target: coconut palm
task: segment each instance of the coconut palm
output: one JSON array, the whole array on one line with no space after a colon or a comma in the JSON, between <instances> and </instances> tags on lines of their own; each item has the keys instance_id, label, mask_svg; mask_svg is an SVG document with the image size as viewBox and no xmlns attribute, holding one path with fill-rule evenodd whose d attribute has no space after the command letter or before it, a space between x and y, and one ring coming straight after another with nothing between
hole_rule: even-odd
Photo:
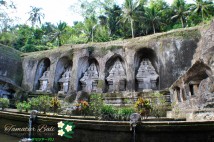
<instances>
[{"instance_id":1,"label":"coconut palm","mask_svg":"<svg viewBox=\"0 0 214 142\"><path fill-rule=\"evenodd\" d=\"M41 18L44 18L44 14L42 13L41 12L42 8L39 8L31 6L31 8L32 8L30 12L27 13L31 15L30 16L28 20L29 22L30 20L33 28L37 22L40 24L41 24Z\"/></svg>"},{"instance_id":2,"label":"coconut palm","mask_svg":"<svg viewBox=\"0 0 214 142\"><path fill-rule=\"evenodd\" d=\"M56 29L55 27L53 34L52 32L50 38L51 36L51 41L57 41L58 42L58 46L61 46L65 41L64 40L69 37L65 36L67 37L65 38L62 37L68 34L67 30L66 32L67 24L67 23L59 21L61 22L58 24L57 25Z\"/></svg>"},{"instance_id":3,"label":"coconut palm","mask_svg":"<svg viewBox=\"0 0 214 142\"><path fill-rule=\"evenodd\" d=\"M214 7L214 4L211 2L209 2L205 0L194 0L195 3L191 6L191 8L194 13L201 14L202 17L202 21L204 21L204 18L209 15L209 10L213 5Z\"/></svg>"},{"instance_id":4,"label":"coconut palm","mask_svg":"<svg viewBox=\"0 0 214 142\"><path fill-rule=\"evenodd\" d=\"M186 17L189 12L185 7L185 1L183 0L174 0L173 5L172 3L173 10L174 8L175 15L170 18L173 19L179 19L182 25L182 28L184 28L184 24Z\"/></svg>"},{"instance_id":5,"label":"coconut palm","mask_svg":"<svg viewBox=\"0 0 214 142\"><path fill-rule=\"evenodd\" d=\"M154 7L150 7L152 8L147 8L145 11L145 18L144 16L145 21L147 24L151 24L152 25L153 33L155 34L156 33L156 29L160 26L161 22L161 16L160 18L159 13L162 11L157 12Z\"/></svg>"},{"instance_id":6,"label":"coconut palm","mask_svg":"<svg viewBox=\"0 0 214 142\"><path fill-rule=\"evenodd\" d=\"M130 26L132 34L132 38L134 38L134 28L135 14L138 13L137 9L141 3L141 1L139 0L125 0L125 2L122 9L122 18L123 16L122 20L121 18L122 22L126 23L124 22L128 21L130 22Z\"/></svg>"}]
</instances>

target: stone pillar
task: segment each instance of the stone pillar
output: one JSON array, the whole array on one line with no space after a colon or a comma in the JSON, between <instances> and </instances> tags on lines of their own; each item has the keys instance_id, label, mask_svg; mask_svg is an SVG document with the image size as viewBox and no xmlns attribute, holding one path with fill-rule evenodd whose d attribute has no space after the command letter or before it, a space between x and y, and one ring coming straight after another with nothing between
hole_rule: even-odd
<instances>
[{"instance_id":1,"label":"stone pillar","mask_svg":"<svg viewBox=\"0 0 214 142\"><path fill-rule=\"evenodd\" d=\"M127 49L126 47L125 51L126 57L125 61L126 59L126 74L127 78L126 87L127 91L129 91L134 92L135 90L135 66L134 59L135 51L131 49Z\"/></svg>"}]
</instances>

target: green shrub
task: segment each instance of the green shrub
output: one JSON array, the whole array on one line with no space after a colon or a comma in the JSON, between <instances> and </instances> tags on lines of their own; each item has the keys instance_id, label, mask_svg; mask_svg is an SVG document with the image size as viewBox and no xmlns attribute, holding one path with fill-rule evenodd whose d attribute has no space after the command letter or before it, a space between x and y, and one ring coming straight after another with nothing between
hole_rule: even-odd
<instances>
[{"instance_id":1,"label":"green shrub","mask_svg":"<svg viewBox=\"0 0 214 142\"><path fill-rule=\"evenodd\" d=\"M151 114L156 117L158 118L161 117L166 116L166 112L168 108L168 105L165 98L163 94L157 92L152 94L150 94L156 98L155 100L154 98L151 104L152 106L152 110Z\"/></svg>"},{"instance_id":2,"label":"green shrub","mask_svg":"<svg viewBox=\"0 0 214 142\"><path fill-rule=\"evenodd\" d=\"M46 95L42 96L40 96L38 97L39 103L39 110L44 112L45 115L46 113L50 108L51 106L51 97L50 97Z\"/></svg>"},{"instance_id":3,"label":"green shrub","mask_svg":"<svg viewBox=\"0 0 214 142\"><path fill-rule=\"evenodd\" d=\"M56 96L52 98L50 104L51 102L51 108L52 108L54 113L55 113L59 112L61 105L61 104L57 96Z\"/></svg>"},{"instance_id":4,"label":"green shrub","mask_svg":"<svg viewBox=\"0 0 214 142\"><path fill-rule=\"evenodd\" d=\"M101 110L103 105L103 102L101 94L91 94L90 97L89 110L92 114L93 115L94 115L97 120L98 118L101 114Z\"/></svg>"},{"instance_id":5,"label":"green shrub","mask_svg":"<svg viewBox=\"0 0 214 142\"><path fill-rule=\"evenodd\" d=\"M117 116L119 120L126 120L126 121L130 120L130 115L134 113L135 113L135 112L134 108L130 107L122 107L124 108L119 108L118 112L118 116Z\"/></svg>"},{"instance_id":6,"label":"green shrub","mask_svg":"<svg viewBox=\"0 0 214 142\"><path fill-rule=\"evenodd\" d=\"M146 118L150 115L152 108L150 100L146 99L144 99L141 97L139 97L137 101L135 103L135 107L138 113L145 118Z\"/></svg>"},{"instance_id":7,"label":"green shrub","mask_svg":"<svg viewBox=\"0 0 214 142\"><path fill-rule=\"evenodd\" d=\"M39 110L39 107L40 103L38 98L31 98L31 101L30 99L29 103L31 107L31 110Z\"/></svg>"},{"instance_id":8,"label":"green shrub","mask_svg":"<svg viewBox=\"0 0 214 142\"><path fill-rule=\"evenodd\" d=\"M21 112L24 110L26 111L24 112L28 112L31 107L30 103L25 101L21 102L19 102L16 106L20 113Z\"/></svg>"},{"instance_id":9,"label":"green shrub","mask_svg":"<svg viewBox=\"0 0 214 142\"><path fill-rule=\"evenodd\" d=\"M109 105L104 105L101 109L101 119L106 120L115 120L117 117L118 109L113 106Z\"/></svg>"},{"instance_id":10,"label":"green shrub","mask_svg":"<svg viewBox=\"0 0 214 142\"><path fill-rule=\"evenodd\" d=\"M22 112L23 110L23 106L22 102L20 102L16 104L16 106L19 112Z\"/></svg>"},{"instance_id":11,"label":"green shrub","mask_svg":"<svg viewBox=\"0 0 214 142\"><path fill-rule=\"evenodd\" d=\"M9 107L9 99L5 98L0 98L0 106L2 109L3 111L4 109Z\"/></svg>"}]
</instances>

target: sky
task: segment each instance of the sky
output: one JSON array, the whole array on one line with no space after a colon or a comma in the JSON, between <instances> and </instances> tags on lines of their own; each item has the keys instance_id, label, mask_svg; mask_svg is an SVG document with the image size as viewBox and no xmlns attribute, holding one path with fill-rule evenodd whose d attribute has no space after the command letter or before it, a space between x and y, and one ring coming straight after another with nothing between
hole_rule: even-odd
<instances>
[{"instance_id":1,"label":"sky","mask_svg":"<svg viewBox=\"0 0 214 142\"><path fill-rule=\"evenodd\" d=\"M16 21L21 24L26 23L27 19L29 18L29 14L28 13L31 9L30 5L31 6L32 6L44 9L41 11L45 14L45 18L42 21L42 23L46 22L50 22L54 24L60 23L58 22L60 21L64 21L70 25L72 26L74 21L82 21L83 19L80 14L76 13L72 10L71 9L71 5L74 5L78 3L78 0L12 0L16 6L16 11L14 11L11 13L15 18L15 16L20 17L20 19ZM123 0L118 0L118 3L121 4L125 1ZM173 0L165 0L170 4L171 4ZM189 3L190 3L194 0L185 0Z\"/></svg>"}]
</instances>

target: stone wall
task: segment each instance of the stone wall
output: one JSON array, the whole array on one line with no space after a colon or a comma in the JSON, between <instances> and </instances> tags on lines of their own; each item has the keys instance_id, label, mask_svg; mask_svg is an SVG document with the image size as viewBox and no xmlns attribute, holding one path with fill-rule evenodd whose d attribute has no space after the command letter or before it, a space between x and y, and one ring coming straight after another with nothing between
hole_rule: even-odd
<instances>
[{"instance_id":1,"label":"stone wall","mask_svg":"<svg viewBox=\"0 0 214 142\"><path fill-rule=\"evenodd\" d=\"M213 112L214 104L214 20L209 26L205 26L202 28L201 33L202 37L198 44L198 46L194 55L191 66L184 75L180 76L178 80L174 82L172 86L171 87L171 95L172 101L176 104L174 109L172 110L175 111L178 109L182 110L181 113L186 114L188 115L184 115L181 117L188 117L190 120L199 119L214 120L214 117L212 113L207 114L207 112ZM187 114L191 112L191 115ZM200 113L198 112L196 111L200 111Z\"/></svg>"},{"instance_id":2,"label":"stone wall","mask_svg":"<svg viewBox=\"0 0 214 142\"><path fill-rule=\"evenodd\" d=\"M38 84L45 78L41 76L47 71L49 76L47 89L46 92L52 92L54 93L61 92L59 88L63 89L67 83L69 86L68 94L86 89L90 91L103 92L126 91L139 91L138 89L139 83L136 78L140 65L144 59L148 59L154 69L154 73L157 73L158 77L155 81L156 89L158 90L162 90L169 87L174 81L190 67L192 59L200 37L200 34L197 27L186 29L178 30L165 33L131 39L120 41L116 41L104 43L92 43L80 45L67 45L50 51L46 51L24 54L23 63L24 74L22 86L26 91L35 92L39 89ZM66 67L69 62L70 68L69 81L60 84L59 81L60 77L65 76ZM46 59L51 63L47 66L41 67L41 62ZM84 78L88 78L88 83L84 82ZM89 73L90 69L94 69L93 73ZM97 72L97 77L93 76L94 72ZM119 75L111 77L114 73ZM95 66L88 68L93 63ZM110 88L113 83L114 88ZM63 58L67 60L62 62Z\"/></svg>"},{"instance_id":3,"label":"stone wall","mask_svg":"<svg viewBox=\"0 0 214 142\"><path fill-rule=\"evenodd\" d=\"M0 44L0 99L1 97L8 98L13 98L15 92L22 90L21 87L22 80L23 76L22 64L22 60L20 56L21 53L11 48Z\"/></svg>"},{"instance_id":4,"label":"stone wall","mask_svg":"<svg viewBox=\"0 0 214 142\"><path fill-rule=\"evenodd\" d=\"M0 45L0 80L14 85L17 86L21 86L22 80L22 67L21 63L22 61L19 52L9 47L3 46L5 45Z\"/></svg>"},{"instance_id":5,"label":"stone wall","mask_svg":"<svg viewBox=\"0 0 214 142\"><path fill-rule=\"evenodd\" d=\"M106 121L79 119L74 119L66 117L58 116L39 116L36 123L33 123L32 127L36 129L32 133L33 137L44 138L54 138L54 141L61 142L81 142L79 141L86 142L129 142L133 141L133 131L134 130L130 131L130 126L129 122L121 121ZM138 142L213 142L214 138L214 127L213 122L195 122L173 121L155 121L155 123L152 121L144 121L137 125L136 130L136 136L135 141ZM18 137L20 137L20 139L28 137L28 131L14 132L15 128L28 128L28 123L29 115L7 112L0 112L0 133L4 133ZM58 136L58 128L57 123L61 121L66 121L73 122L75 126L73 130L74 132L71 139L64 137ZM9 130L9 126L13 126L14 130L10 129L12 131L5 131L5 124Z\"/></svg>"}]
</instances>

